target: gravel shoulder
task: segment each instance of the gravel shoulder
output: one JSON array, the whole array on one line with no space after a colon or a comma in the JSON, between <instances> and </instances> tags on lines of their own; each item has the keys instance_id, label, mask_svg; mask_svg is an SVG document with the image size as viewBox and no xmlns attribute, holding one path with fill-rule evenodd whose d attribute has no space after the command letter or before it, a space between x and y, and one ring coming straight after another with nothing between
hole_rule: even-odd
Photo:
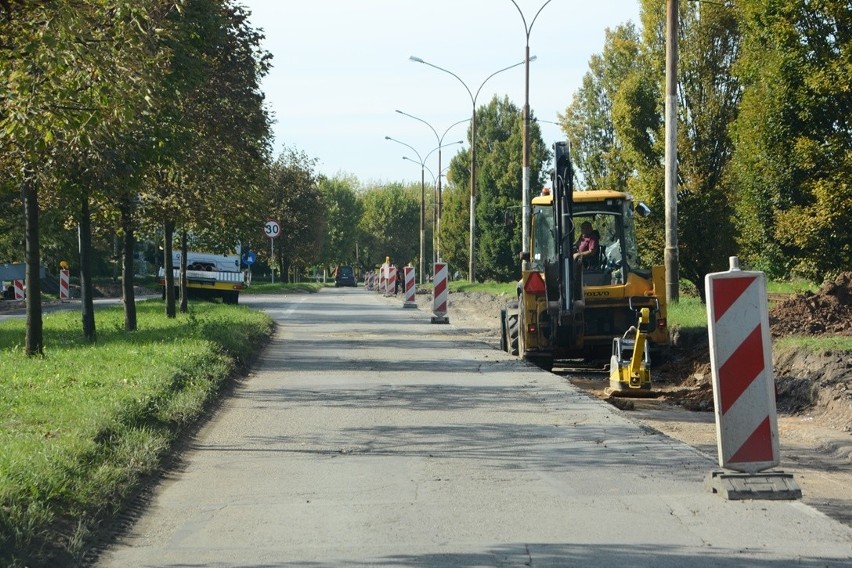
<instances>
[{"instance_id":1,"label":"gravel shoulder","mask_svg":"<svg viewBox=\"0 0 852 568\"><path fill-rule=\"evenodd\" d=\"M781 446L781 463L777 469L793 474L803 493L803 502L852 527L852 353L809 353L801 352L775 357L775 376L779 386L778 423ZM715 419L707 351L699 341L696 347L673 350L671 364L663 366L652 375L655 389L661 392L660 398L634 400L631 409L622 409L630 418L692 446L716 461L717 456ZM499 349L499 310L509 299L479 293L450 293L447 316L455 327ZM604 391L608 385L607 374L567 372L557 367L555 373L595 396L613 402ZM431 294L417 294L418 308L431 312ZM402 301L397 297L387 301Z\"/></svg>"}]
</instances>

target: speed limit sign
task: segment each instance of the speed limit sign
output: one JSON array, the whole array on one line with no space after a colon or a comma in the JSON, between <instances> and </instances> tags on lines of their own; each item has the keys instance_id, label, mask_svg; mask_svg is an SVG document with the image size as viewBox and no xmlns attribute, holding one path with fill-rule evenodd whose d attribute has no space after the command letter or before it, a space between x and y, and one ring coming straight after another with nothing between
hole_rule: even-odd
<instances>
[{"instance_id":1,"label":"speed limit sign","mask_svg":"<svg viewBox=\"0 0 852 568\"><path fill-rule=\"evenodd\" d=\"M266 222L264 229L265 233L268 238L273 239L278 237L280 233L280 227L277 221L271 220Z\"/></svg>"}]
</instances>

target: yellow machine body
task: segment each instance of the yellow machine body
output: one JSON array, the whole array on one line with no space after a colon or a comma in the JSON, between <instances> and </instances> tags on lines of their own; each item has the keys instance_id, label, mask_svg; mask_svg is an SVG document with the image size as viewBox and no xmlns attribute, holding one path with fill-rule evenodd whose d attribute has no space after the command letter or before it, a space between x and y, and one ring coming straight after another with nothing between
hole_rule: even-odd
<instances>
[{"instance_id":1,"label":"yellow machine body","mask_svg":"<svg viewBox=\"0 0 852 568\"><path fill-rule=\"evenodd\" d=\"M651 367L647 339L647 329L651 319L651 310L646 307L639 310L639 324L628 331L623 338L613 338L613 349L610 364L610 389L614 391L622 391L634 389L650 390L651 386ZM633 337L627 337L633 332Z\"/></svg>"}]
</instances>

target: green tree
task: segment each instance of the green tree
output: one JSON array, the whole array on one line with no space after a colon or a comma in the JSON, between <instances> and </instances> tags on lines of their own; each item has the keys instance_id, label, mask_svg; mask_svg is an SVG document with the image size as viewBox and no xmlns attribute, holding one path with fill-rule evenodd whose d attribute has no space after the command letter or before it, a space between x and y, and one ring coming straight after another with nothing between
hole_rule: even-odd
<instances>
[{"instance_id":1,"label":"green tree","mask_svg":"<svg viewBox=\"0 0 852 568\"><path fill-rule=\"evenodd\" d=\"M333 178L320 178L319 187L324 199L327 215L327 225L322 260L324 265L350 264L354 265L360 256L358 227L361 215L361 205L355 192L358 185L357 179L351 176L344 177L340 176Z\"/></svg>"},{"instance_id":2,"label":"green tree","mask_svg":"<svg viewBox=\"0 0 852 568\"><path fill-rule=\"evenodd\" d=\"M518 107L505 98L494 97L488 104L477 109L477 178L475 276L478 280L490 280L507 281L520 275L521 227L523 118ZM469 241L469 237L458 233L460 222L454 215L462 212L453 200L457 195L451 195L449 199L445 197L444 213L442 217L442 255L458 269L460 243ZM530 147L530 191L532 195L539 193L544 181L543 165L549 160L549 153L542 139L538 124L531 118ZM459 153L450 161L450 176L455 183L469 172L470 154ZM508 217L512 217L518 222L506 224ZM469 236L469 222L464 228ZM469 202L465 209L469 212Z\"/></svg>"},{"instance_id":3,"label":"green tree","mask_svg":"<svg viewBox=\"0 0 852 568\"><path fill-rule=\"evenodd\" d=\"M776 277L796 273L817 281L852 266L852 235L846 220L852 204L852 89L852 69L850 65L852 6L845 0L780 0L772 3L745 0L736 5L742 22L744 48L737 67L745 86L740 115L733 130L737 143L734 162L734 173L738 188L742 256L751 264Z\"/></svg>"},{"instance_id":4,"label":"green tree","mask_svg":"<svg viewBox=\"0 0 852 568\"><path fill-rule=\"evenodd\" d=\"M315 170L316 160L308 157L304 152L287 147L272 165L269 185L264 188L263 211L279 221L281 228L281 235L273 242L277 252L274 259L270 259L270 267L280 267L282 278L288 275L291 267L301 268L316 263L322 253L328 219L325 201L318 187L318 176Z\"/></svg>"},{"instance_id":5,"label":"green tree","mask_svg":"<svg viewBox=\"0 0 852 568\"><path fill-rule=\"evenodd\" d=\"M740 38L737 20L730 8L720 3L680 3L679 25L678 124L678 237L681 276L692 282L702 293L704 274L727 267L727 258L737 251L730 166L734 143L727 131L736 118L742 89L732 67L739 52ZM634 63L629 62L636 36L626 28L607 36L608 46L598 67L611 71L602 102L589 94L580 100L591 101L584 115L596 117L606 116L605 102L611 102L610 118L613 136L611 156L598 149L594 155L610 161L614 172L630 172L624 188L651 205L654 213L636 227L644 261L660 262L664 255L664 123L665 2L661 0L642 0L640 40ZM592 180L600 177L599 167L587 169ZM581 148L602 146L593 140L581 143ZM618 173L610 179L620 181ZM605 76L602 70L594 76Z\"/></svg>"},{"instance_id":6,"label":"green tree","mask_svg":"<svg viewBox=\"0 0 852 568\"><path fill-rule=\"evenodd\" d=\"M618 189L626 187L627 181L633 171L625 155L624 145L616 135L612 114L616 98L628 77L641 77L640 42L638 32L631 22L611 30L607 29L603 53L592 55L589 64L589 71L584 75L582 85L573 98L564 115L559 116L563 129L567 134L575 167L581 175L582 185L589 189ZM636 107L631 104L630 116L649 116L648 109L643 109L642 113L635 112ZM650 114L654 120L659 121L652 106Z\"/></svg>"},{"instance_id":7,"label":"green tree","mask_svg":"<svg viewBox=\"0 0 852 568\"><path fill-rule=\"evenodd\" d=\"M0 142L7 171L22 188L24 209L28 295L26 354L42 354L43 346L40 279L39 194L43 188L54 190L58 187L57 176L64 159L90 147L93 137L108 119L124 116L134 107L126 102L142 94L138 88L140 68L132 63L145 60L153 21L173 3L152 1L140 2L127 0L116 2L58 0L54 2L17 2L0 4L0 46L0 71L6 79L0 88Z\"/></svg>"},{"instance_id":8,"label":"green tree","mask_svg":"<svg viewBox=\"0 0 852 568\"><path fill-rule=\"evenodd\" d=\"M394 183L369 189L359 196L362 210L359 227L365 246L362 253L368 267L382 264L387 256L398 266L403 266L409 262L416 264L419 252L420 188L419 184L406 186L400 183Z\"/></svg>"},{"instance_id":9,"label":"green tree","mask_svg":"<svg viewBox=\"0 0 852 568\"><path fill-rule=\"evenodd\" d=\"M240 239L263 224L258 218L262 194L258 189L265 179L269 157L269 119L264 108L259 83L269 64L269 56L259 48L263 36L248 26L246 10L232 2L219 0L196 0L169 18L171 34L159 48L169 55L168 72L154 94L158 106L146 126L146 136L154 150L147 164L139 212L150 223L162 224L164 235L164 262L166 277L166 313L172 317L176 313L171 264L175 229L182 235L191 234L194 242L217 252L231 250ZM182 276L180 310L186 310L186 285Z\"/></svg>"}]
</instances>

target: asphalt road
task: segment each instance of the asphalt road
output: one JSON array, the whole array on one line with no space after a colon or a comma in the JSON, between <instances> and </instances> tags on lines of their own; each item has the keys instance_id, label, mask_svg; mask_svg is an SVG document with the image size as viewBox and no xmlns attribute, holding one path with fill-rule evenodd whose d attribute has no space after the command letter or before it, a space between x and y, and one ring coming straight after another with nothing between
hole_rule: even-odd
<instances>
[{"instance_id":1,"label":"asphalt road","mask_svg":"<svg viewBox=\"0 0 852 568\"><path fill-rule=\"evenodd\" d=\"M257 367L192 443L180 467L159 485L148 507L132 528L100 557L99 567L149 566L674 566L849 566L852 561L852 530L797 501L728 501L704 489L704 476L717 465L698 451L631 421L625 414L580 392L563 378L523 364L448 325L431 325L429 312L401 308L362 289L325 289L316 295L245 297L243 302L268 312L280 325Z\"/></svg>"}]
</instances>

